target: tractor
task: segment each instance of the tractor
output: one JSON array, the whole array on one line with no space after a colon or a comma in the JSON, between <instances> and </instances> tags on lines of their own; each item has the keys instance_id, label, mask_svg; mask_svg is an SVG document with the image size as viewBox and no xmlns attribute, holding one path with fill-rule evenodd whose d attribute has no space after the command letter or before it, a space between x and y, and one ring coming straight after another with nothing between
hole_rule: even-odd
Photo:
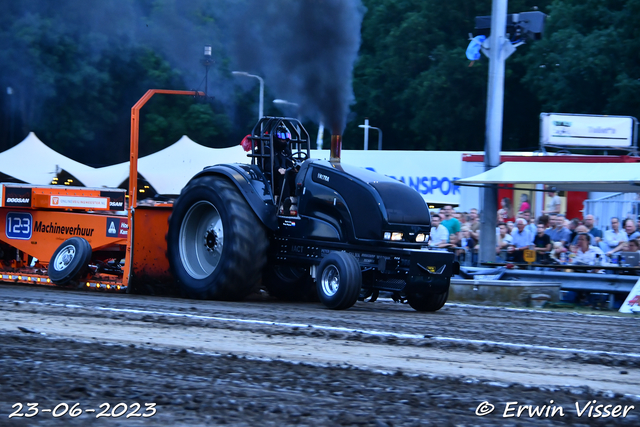
<instances>
[{"instance_id":1,"label":"tractor","mask_svg":"<svg viewBox=\"0 0 640 427\"><path fill-rule=\"evenodd\" d=\"M460 270L451 252L427 249L431 222L428 207L419 193L403 183L368 170L347 165L340 162L341 135L333 135L330 160L311 159L309 134L298 119L283 117L264 117L258 121L247 138L250 143L250 164L221 164L208 167L194 176L182 190L171 211L167 236L167 255L171 272L181 295L195 299L239 300L263 286L271 296L290 301L318 299L329 309L349 309L359 300L375 301L381 292L420 311L432 312L441 309L447 300L451 277ZM277 177L278 129L288 130L288 155L291 163L284 177Z\"/></svg>"}]
</instances>

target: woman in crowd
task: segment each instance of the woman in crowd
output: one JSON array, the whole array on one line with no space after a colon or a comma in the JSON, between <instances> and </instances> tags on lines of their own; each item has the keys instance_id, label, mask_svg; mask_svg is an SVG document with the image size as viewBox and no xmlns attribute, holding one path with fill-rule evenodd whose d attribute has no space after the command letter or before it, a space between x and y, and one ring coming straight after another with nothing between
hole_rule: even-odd
<instances>
[{"instance_id":1,"label":"woman in crowd","mask_svg":"<svg viewBox=\"0 0 640 427\"><path fill-rule=\"evenodd\" d=\"M520 212L531 211L531 207L528 201L528 196L526 193L522 193L520 199L521 201L520 206L518 210Z\"/></svg>"},{"instance_id":2,"label":"woman in crowd","mask_svg":"<svg viewBox=\"0 0 640 427\"><path fill-rule=\"evenodd\" d=\"M513 211L511 201L507 196L501 200L501 207L498 211L499 222L504 222L513 221L514 219Z\"/></svg>"}]
</instances>

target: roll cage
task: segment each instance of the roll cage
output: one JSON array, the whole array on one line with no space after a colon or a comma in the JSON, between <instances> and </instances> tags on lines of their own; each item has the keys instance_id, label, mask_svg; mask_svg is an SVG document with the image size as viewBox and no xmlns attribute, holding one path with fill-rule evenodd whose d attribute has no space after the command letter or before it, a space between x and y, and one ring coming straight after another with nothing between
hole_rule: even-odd
<instances>
[{"instance_id":1,"label":"roll cage","mask_svg":"<svg viewBox=\"0 0 640 427\"><path fill-rule=\"evenodd\" d=\"M291 158L300 163L310 157L309 139L309 134L299 120L294 118L278 117L267 117L261 119L254 127L249 137L251 141L251 154L247 154L251 159L251 164L256 165L260 168L269 182L271 187L272 194L275 194L275 180L273 179L274 157L275 153L272 149L274 145L273 137L277 128L282 124L288 128L291 134L290 144Z\"/></svg>"}]
</instances>

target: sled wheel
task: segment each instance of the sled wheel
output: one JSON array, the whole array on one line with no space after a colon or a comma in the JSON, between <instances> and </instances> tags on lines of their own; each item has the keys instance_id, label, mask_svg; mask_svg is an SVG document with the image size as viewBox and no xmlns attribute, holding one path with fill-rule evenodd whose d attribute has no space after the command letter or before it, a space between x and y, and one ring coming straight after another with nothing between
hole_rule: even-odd
<instances>
[{"instance_id":1,"label":"sled wheel","mask_svg":"<svg viewBox=\"0 0 640 427\"><path fill-rule=\"evenodd\" d=\"M238 300L245 297L254 290L257 285L266 261L267 237L263 226L239 191L228 179L216 176L203 176L192 181L182 190L169 219L169 230L167 236L167 253L172 273L176 279L180 292L186 297L200 299Z\"/></svg>"},{"instance_id":2,"label":"sled wheel","mask_svg":"<svg viewBox=\"0 0 640 427\"><path fill-rule=\"evenodd\" d=\"M425 312L435 312L442 308L446 303L448 296L448 290L443 293L418 293L418 292L407 295L407 299L410 306L418 311Z\"/></svg>"},{"instance_id":3,"label":"sled wheel","mask_svg":"<svg viewBox=\"0 0 640 427\"><path fill-rule=\"evenodd\" d=\"M286 301L312 301L317 300L315 289L307 268L291 266L275 265L267 267L263 277L263 283L267 290L270 296Z\"/></svg>"},{"instance_id":4,"label":"sled wheel","mask_svg":"<svg viewBox=\"0 0 640 427\"><path fill-rule=\"evenodd\" d=\"M57 285L65 285L72 281L79 279L87 269L91 256L92 252L90 244L84 239L80 237L72 237L61 244L53 254L48 266L48 275L52 282Z\"/></svg>"},{"instance_id":5,"label":"sled wheel","mask_svg":"<svg viewBox=\"0 0 640 427\"><path fill-rule=\"evenodd\" d=\"M352 255L344 252L333 252L323 259L318 268L318 275L316 281L317 292L320 300L326 307L333 309L347 309L354 305L359 296L362 284L362 275L361 270L357 261Z\"/></svg>"}]
</instances>

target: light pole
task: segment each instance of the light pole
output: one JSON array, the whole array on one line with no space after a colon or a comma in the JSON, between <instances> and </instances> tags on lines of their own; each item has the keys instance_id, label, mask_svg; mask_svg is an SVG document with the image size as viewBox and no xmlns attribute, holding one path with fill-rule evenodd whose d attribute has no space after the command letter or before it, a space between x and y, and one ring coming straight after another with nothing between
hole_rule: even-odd
<instances>
[{"instance_id":1,"label":"light pole","mask_svg":"<svg viewBox=\"0 0 640 427\"><path fill-rule=\"evenodd\" d=\"M12 87L7 87L6 92L9 98L8 119L9 126L8 127L8 140L7 147L11 147L13 140L14 127L13 112L13 97L14 91Z\"/></svg>"},{"instance_id":2,"label":"light pole","mask_svg":"<svg viewBox=\"0 0 640 427\"><path fill-rule=\"evenodd\" d=\"M212 58L212 47L209 45L205 45L204 48L204 57L201 61L201 62L205 67L206 72L205 73L205 99L207 98L208 94L208 75L209 69L214 62Z\"/></svg>"},{"instance_id":3,"label":"light pole","mask_svg":"<svg viewBox=\"0 0 640 427\"><path fill-rule=\"evenodd\" d=\"M364 150L368 150L368 133L369 129L374 129L378 131L378 150L382 150L382 139L383 135L381 129L377 127L370 126L369 124L369 120L365 118L365 124L363 125L359 125L358 127L365 129L365 139Z\"/></svg>"},{"instance_id":4,"label":"light pole","mask_svg":"<svg viewBox=\"0 0 640 427\"><path fill-rule=\"evenodd\" d=\"M232 74L238 76L243 76L255 78L259 80L260 84L259 107L259 119L262 119L264 115L263 116L264 96L264 80L259 76L242 71L232 71Z\"/></svg>"}]
</instances>

